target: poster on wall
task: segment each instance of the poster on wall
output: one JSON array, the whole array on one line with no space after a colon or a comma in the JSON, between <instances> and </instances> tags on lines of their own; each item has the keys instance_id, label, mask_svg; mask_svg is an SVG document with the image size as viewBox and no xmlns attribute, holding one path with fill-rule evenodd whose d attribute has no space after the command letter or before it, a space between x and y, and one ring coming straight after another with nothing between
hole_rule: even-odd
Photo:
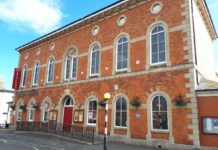
<instances>
[{"instance_id":1,"label":"poster on wall","mask_svg":"<svg viewBox=\"0 0 218 150\"><path fill-rule=\"evenodd\" d=\"M203 132L209 134L218 134L218 118L214 118L210 117L212 118L208 117L204 117L203 120Z\"/></svg>"},{"instance_id":2,"label":"poster on wall","mask_svg":"<svg viewBox=\"0 0 218 150\"><path fill-rule=\"evenodd\" d=\"M56 123L57 119L57 112L58 114L57 110L50 110L49 113L49 121L55 121Z\"/></svg>"},{"instance_id":3,"label":"poster on wall","mask_svg":"<svg viewBox=\"0 0 218 150\"><path fill-rule=\"evenodd\" d=\"M74 113L74 122L77 123L83 123L84 119L84 110L75 110Z\"/></svg>"}]
</instances>

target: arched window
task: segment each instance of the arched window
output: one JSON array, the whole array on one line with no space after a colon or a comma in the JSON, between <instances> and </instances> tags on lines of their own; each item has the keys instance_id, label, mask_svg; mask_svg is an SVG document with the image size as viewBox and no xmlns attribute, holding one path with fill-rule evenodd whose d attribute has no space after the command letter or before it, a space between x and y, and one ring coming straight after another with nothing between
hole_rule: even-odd
<instances>
[{"instance_id":1,"label":"arched window","mask_svg":"<svg viewBox=\"0 0 218 150\"><path fill-rule=\"evenodd\" d=\"M151 105L152 111L152 129L155 130L168 130L168 108L167 101L165 97L158 95L160 96L155 96L152 100L152 107Z\"/></svg>"},{"instance_id":2,"label":"arched window","mask_svg":"<svg viewBox=\"0 0 218 150\"><path fill-rule=\"evenodd\" d=\"M40 66L39 63L36 63L34 69L33 83L33 85L37 85L38 84L39 76L39 70Z\"/></svg>"},{"instance_id":3,"label":"arched window","mask_svg":"<svg viewBox=\"0 0 218 150\"><path fill-rule=\"evenodd\" d=\"M21 106L20 107L21 104L18 105L17 114L17 121L21 121L22 119L22 109L20 108Z\"/></svg>"},{"instance_id":4,"label":"arched window","mask_svg":"<svg viewBox=\"0 0 218 150\"><path fill-rule=\"evenodd\" d=\"M92 48L91 52L90 67L90 76L98 75L99 71L99 58L100 54L99 56L100 49L98 45L96 45Z\"/></svg>"},{"instance_id":5,"label":"arched window","mask_svg":"<svg viewBox=\"0 0 218 150\"><path fill-rule=\"evenodd\" d=\"M97 101L95 99L91 99L91 101L90 99L88 104L87 119L87 124L90 125L96 125L97 117Z\"/></svg>"},{"instance_id":6,"label":"arched window","mask_svg":"<svg viewBox=\"0 0 218 150\"><path fill-rule=\"evenodd\" d=\"M70 79L70 75L71 61L71 56L69 55L67 55L65 63L65 80L69 80Z\"/></svg>"},{"instance_id":7,"label":"arched window","mask_svg":"<svg viewBox=\"0 0 218 150\"><path fill-rule=\"evenodd\" d=\"M22 81L21 84L22 82L21 86L23 87L26 85L27 71L27 67L26 65L23 69L22 74Z\"/></svg>"},{"instance_id":8,"label":"arched window","mask_svg":"<svg viewBox=\"0 0 218 150\"><path fill-rule=\"evenodd\" d=\"M117 42L116 55L116 70L118 71L127 70L128 66L128 39L124 36L123 36L119 38Z\"/></svg>"},{"instance_id":9,"label":"arched window","mask_svg":"<svg viewBox=\"0 0 218 150\"><path fill-rule=\"evenodd\" d=\"M115 126L118 127L127 127L127 102L125 98L123 97L118 97L118 99L116 101L116 105L115 107L116 109L115 114L116 112L115 117Z\"/></svg>"},{"instance_id":10,"label":"arched window","mask_svg":"<svg viewBox=\"0 0 218 150\"><path fill-rule=\"evenodd\" d=\"M165 63L166 61L166 35L164 26L160 24L156 25L156 26L152 28L150 37L151 41L151 64L158 64Z\"/></svg>"},{"instance_id":11,"label":"arched window","mask_svg":"<svg viewBox=\"0 0 218 150\"><path fill-rule=\"evenodd\" d=\"M54 60L52 57L50 60L49 58L48 66L47 77L47 81L48 83L53 81L54 67Z\"/></svg>"},{"instance_id":12,"label":"arched window","mask_svg":"<svg viewBox=\"0 0 218 150\"><path fill-rule=\"evenodd\" d=\"M72 59L72 79L75 79L76 78L77 68L77 55L78 54L74 53Z\"/></svg>"},{"instance_id":13,"label":"arched window","mask_svg":"<svg viewBox=\"0 0 218 150\"><path fill-rule=\"evenodd\" d=\"M71 97L67 96L65 99L64 104L65 107L68 107L73 105L73 101Z\"/></svg>"},{"instance_id":14,"label":"arched window","mask_svg":"<svg viewBox=\"0 0 218 150\"><path fill-rule=\"evenodd\" d=\"M29 106L29 117L28 121L32 122L33 120L34 122L34 118L35 112L34 103L32 101Z\"/></svg>"},{"instance_id":15,"label":"arched window","mask_svg":"<svg viewBox=\"0 0 218 150\"><path fill-rule=\"evenodd\" d=\"M44 103L43 108L43 122L48 122L49 108L49 103L45 102L47 103Z\"/></svg>"}]
</instances>

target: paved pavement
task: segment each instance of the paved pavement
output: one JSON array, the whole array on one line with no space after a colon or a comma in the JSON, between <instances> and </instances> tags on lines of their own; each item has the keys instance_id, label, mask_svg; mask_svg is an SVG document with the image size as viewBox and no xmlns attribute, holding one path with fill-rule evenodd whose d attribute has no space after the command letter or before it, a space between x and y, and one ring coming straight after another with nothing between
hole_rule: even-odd
<instances>
[{"instance_id":1,"label":"paved pavement","mask_svg":"<svg viewBox=\"0 0 218 150\"><path fill-rule=\"evenodd\" d=\"M11 131L4 131L0 130L0 150L103 150L103 145L102 143L98 144L90 145L70 140L66 140L48 136L39 135L15 133ZM136 146L120 143L108 143L108 150L156 150L158 149L142 146Z\"/></svg>"}]
</instances>

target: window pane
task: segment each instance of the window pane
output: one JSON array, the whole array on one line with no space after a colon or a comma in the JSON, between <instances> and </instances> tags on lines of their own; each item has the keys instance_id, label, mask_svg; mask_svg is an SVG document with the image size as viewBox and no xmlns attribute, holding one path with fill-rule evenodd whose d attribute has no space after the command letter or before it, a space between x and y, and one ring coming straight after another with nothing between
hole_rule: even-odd
<instances>
[{"instance_id":1,"label":"window pane","mask_svg":"<svg viewBox=\"0 0 218 150\"><path fill-rule=\"evenodd\" d=\"M165 32L162 32L158 34L159 36L159 41L157 42L161 42L165 41Z\"/></svg>"},{"instance_id":2,"label":"window pane","mask_svg":"<svg viewBox=\"0 0 218 150\"><path fill-rule=\"evenodd\" d=\"M163 111L167 111L167 103L166 99L162 96L160 96L160 103L161 107L160 110Z\"/></svg>"},{"instance_id":3,"label":"window pane","mask_svg":"<svg viewBox=\"0 0 218 150\"><path fill-rule=\"evenodd\" d=\"M116 115L115 126L121 126L121 123L119 122L121 122L120 113L121 112L116 112Z\"/></svg>"},{"instance_id":4,"label":"window pane","mask_svg":"<svg viewBox=\"0 0 218 150\"><path fill-rule=\"evenodd\" d=\"M152 43L157 43L158 39L157 41L157 34L153 34L155 35L152 35Z\"/></svg>"},{"instance_id":5,"label":"window pane","mask_svg":"<svg viewBox=\"0 0 218 150\"><path fill-rule=\"evenodd\" d=\"M162 112L160 115L160 129L164 129L167 130L168 129L168 125L167 112Z\"/></svg>"},{"instance_id":6,"label":"window pane","mask_svg":"<svg viewBox=\"0 0 218 150\"><path fill-rule=\"evenodd\" d=\"M123 51L128 51L128 43L124 43L123 46Z\"/></svg>"},{"instance_id":7,"label":"window pane","mask_svg":"<svg viewBox=\"0 0 218 150\"><path fill-rule=\"evenodd\" d=\"M127 125L126 126L127 116L127 112L122 112L122 119L121 126L126 127Z\"/></svg>"},{"instance_id":8,"label":"window pane","mask_svg":"<svg viewBox=\"0 0 218 150\"><path fill-rule=\"evenodd\" d=\"M160 42L159 45L159 51L161 52L165 52L165 43L164 42Z\"/></svg>"},{"instance_id":9,"label":"window pane","mask_svg":"<svg viewBox=\"0 0 218 150\"><path fill-rule=\"evenodd\" d=\"M126 111L127 109L127 104L125 99L123 97L122 100L122 111Z\"/></svg>"},{"instance_id":10,"label":"window pane","mask_svg":"<svg viewBox=\"0 0 218 150\"><path fill-rule=\"evenodd\" d=\"M129 41L128 40L126 37L122 37L122 39L124 43Z\"/></svg>"},{"instance_id":11,"label":"window pane","mask_svg":"<svg viewBox=\"0 0 218 150\"><path fill-rule=\"evenodd\" d=\"M158 26L158 32L165 30L164 29L162 26Z\"/></svg>"},{"instance_id":12,"label":"window pane","mask_svg":"<svg viewBox=\"0 0 218 150\"><path fill-rule=\"evenodd\" d=\"M121 98L119 98L116 102L116 110L119 111L120 111L121 107Z\"/></svg>"},{"instance_id":13,"label":"window pane","mask_svg":"<svg viewBox=\"0 0 218 150\"><path fill-rule=\"evenodd\" d=\"M66 62L65 75L65 79L69 79L70 75L70 65L71 61L70 63L71 59L68 55Z\"/></svg>"},{"instance_id":14,"label":"window pane","mask_svg":"<svg viewBox=\"0 0 218 150\"><path fill-rule=\"evenodd\" d=\"M159 52L158 51L158 44L152 44L152 54L155 53Z\"/></svg>"},{"instance_id":15,"label":"window pane","mask_svg":"<svg viewBox=\"0 0 218 150\"><path fill-rule=\"evenodd\" d=\"M157 31L157 27L155 27L152 31L152 33L156 33Z\"/></svg>"},{"instance_id":16,"label":"window pane","mask_svg":"<svg viewBox=\"0 0 218 150\"><path fill-rule=\"evenodd\" d=\"M157 63L158 61L158 54L152 54L152 63Z\"/></svg>"},{"instance_id":17,"label":"window pane","mask_svg":"<svg viewBox=\"0 0 218 150\"><path fill-rule=\"evenodd\" d=\"M153 100L152 103L152 110L155 111L159 111L159 100L157 95Z\"/></svg>"},{"instance_id":18,"label":"window pane","mask_svg":"<svg viewBox=\"0 0 218 150\"><path fill-rule=\"evenodd\" d=\"M153 112L152 119L153 117L153 129L160 129L160 118L161 118L159 114L159 112Z\"/></svg>"},{"instance_id":19,"label":"window pane","mask_svg":"<svg viewBox=\"0 0 218 150\"><path fill-rule=\"evenodd\" d=\"M117 62L117 67L118 71L120 69L122 69L122 62L118 61L120 62Z\"/></svg>"},{"instance_id":20,"label":"window pane","mask_svg":"<svg viewBox=\"0 0 218 150\"><path fill-rule=\"evenodd\" d=\"M166 52L161 52L159 55L159 62L164 62L166 60L165 53Z\"/></svg>"},{"instance_id":21,"label":"window pane","mask_svg":"<svg viewBox=\"0 0 218 150\"><path fill-rule=\"evenodd\" d=\"M23 81L22 79L23 83L22 81L22 86L25 86L26 82L27 70L26 66L23 71Z\"/></svg>"},{"instance_id":22,"label":"window pane","mask_svg":"<svg viewBox=\"0 0 218 150\"><path fill-rule=\"evenodd\" d=\"M123 63L122 69L128 68L127 67L127 60L124 60Z\"/></svg>"},{"instance_id":23,"label":"window pane","mask_svg":"<svg viewBox=\"0 0 218 150\"><path fill-rule=\"evenodd\" d=\"M76 55L73 59L72 73L72 78L76 78L77 66L77 58Z\"/></svg>"}]
</instances>

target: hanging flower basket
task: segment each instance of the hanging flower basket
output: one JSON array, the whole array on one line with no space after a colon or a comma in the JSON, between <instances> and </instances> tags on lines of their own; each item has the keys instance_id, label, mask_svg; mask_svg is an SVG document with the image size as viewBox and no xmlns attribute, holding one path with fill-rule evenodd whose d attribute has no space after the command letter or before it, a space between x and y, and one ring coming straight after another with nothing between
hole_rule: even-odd
<instances>
[{"instance_id":1,"label":"hanging flower basket","mask_svg":"<svg viewBox=\"0 0 218 150\"><path fill-rule=\"evenodd\" d=\"M182 96L180 95L178 96L173 100L173 104L176 106L180 107L184 106L188 105L187 104L186 100L185 102Z\"/></svg>"},{"instance_id":2,"label":"hanging flower basket","mask_svg":"<svg viewBox=\"0 0 218 150\"><path fill-rule=\"evenodd\" d=\"M137 97L133 98L130 102L130 103L132 106L137 108L141 106L141 102L139 101L139 97Z\"/></svg>"},{"instance_id":3,"label":"hanging flower basket","mask_svg":"<svg viewBox=\"0 0 218 150\"><path fill-rule=\"evenodd\" d=\"M103 100L98 101L98 105L102 107L105 107L105 102L106 102L103 98Z\"/></svg>"}]
</instances>

